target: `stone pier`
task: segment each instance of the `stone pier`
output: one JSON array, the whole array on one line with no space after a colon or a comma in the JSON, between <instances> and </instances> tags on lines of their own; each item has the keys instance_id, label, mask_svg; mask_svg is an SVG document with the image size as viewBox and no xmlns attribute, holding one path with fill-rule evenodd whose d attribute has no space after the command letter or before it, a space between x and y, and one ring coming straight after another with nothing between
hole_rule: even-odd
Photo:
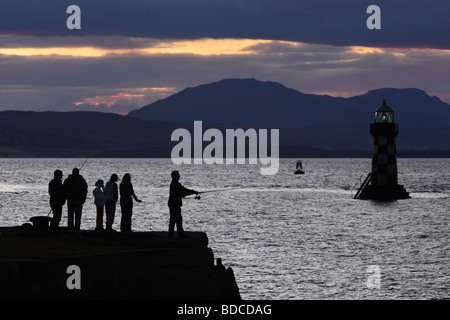
<instances>
[{"instance_id":1,"label":"stone pier","mask_svg":"<svg viewBox=\"0 0 450 320\"><path fill-rule=\"evenodd\" d=\"M63 230L57 235L38 236L34 235L21 235L19 228L0 228L0 299L130 299L189 300L240 300L240 293L231 268L225 268L219 258L216 265L213 251L208 246L208 236L202 232L188 232L188 239L173 238L168 240L167 232L100 233L92 231L83 231L81 239L68 236ZM78 271L72 271L71 266L76 266Z\"/></svg>"}]
</instances>

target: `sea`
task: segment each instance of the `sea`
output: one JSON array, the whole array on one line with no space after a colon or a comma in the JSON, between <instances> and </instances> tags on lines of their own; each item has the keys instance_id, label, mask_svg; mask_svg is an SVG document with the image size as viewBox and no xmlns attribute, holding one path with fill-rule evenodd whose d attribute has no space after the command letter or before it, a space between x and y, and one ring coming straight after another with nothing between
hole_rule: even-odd
<instances>
[{"instance_id":1,"label":"sea","mask_svg":"<svg viewBox=\"0 0 450 320\"><path fill-rule=\"evenodd\" d=\"M95 226L95 209L92 193L96 180L103 179L106 183L113 172L119 176L119 183L124 173L130 173L135 192L142 202L134 205L132 223L133 231L164 231L168 229L169 213L167 205L171 170L179 170L181 177L180 182L186 187L205 192L200 199L190 196L184 199L182 211L185 231L204 231L209 239L209 246L226 267L232 267L243 300L426 300L450 298L450 170L450 159L398 159L398 180L410 194L410 199L385 202L366 200L354 200L353 196L370 170L371 159L302 159L305 175L294 175L296 159L281 159L278 173L274 175L261 175L260 166L252 164L190 164L176 165L169 159L11 159L0 159L0 226L18 226L29 221L32 216L50 214L48 184L56 168L62 170L65 178L77 166L89 185L88 198L83 208L82 229L93 230ZM118 205L114 228L119 229L120 209ZM62 224L66 222L67 216L64 209Z\"/></svg>"}]
</instances>

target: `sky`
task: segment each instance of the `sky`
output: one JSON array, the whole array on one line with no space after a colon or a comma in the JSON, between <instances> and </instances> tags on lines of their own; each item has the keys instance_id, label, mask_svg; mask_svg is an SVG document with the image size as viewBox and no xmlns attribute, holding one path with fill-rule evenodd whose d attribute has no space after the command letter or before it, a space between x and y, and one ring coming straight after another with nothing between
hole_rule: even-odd
<instances>
[{"instance_id":1,"label":"sky","mask_svg":"<svg viewBox=\"0 0 450 320\"><path fill-rule=\"evenodd\" d=\"M450 103L450 0L391 0L387 1L341 0L148 0L0 0L0 110L70 111L85 110L123 114L169 96L186 88L230 78L253 78L263 81L275 81L302 92L344 97L355 96L377 88L419 88ZM377 5L380 10L379 20L372 20L374 12L366 10L372 5ZM380 29L369 29L367 21L379 23ZM67 10L71 5L77 5L81 12Z\"/></svg>"}]
</instances>

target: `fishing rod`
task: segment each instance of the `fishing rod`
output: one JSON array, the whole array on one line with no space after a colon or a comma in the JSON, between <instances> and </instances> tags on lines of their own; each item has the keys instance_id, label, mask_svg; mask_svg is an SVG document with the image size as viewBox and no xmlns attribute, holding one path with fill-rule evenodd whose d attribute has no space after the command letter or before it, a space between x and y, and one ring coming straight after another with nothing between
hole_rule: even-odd
<instances>
[{"instance_id":1,"label":"fishing rod","mask_svg":"<svg viewBox=\"0 0 450 320\"><path fill-rule=\"evenodd\" d=\"M81 166L80 168L79 166L79 170L81 170L88 161L89 159L88 157L83 163Z\"/></svg>"},{"instance_id":2,"label":"fishing rod","mask_svg":"<svg viewBox=\"0 0 450 320\"><path fill-rule=\"evenodd\" d=\"M217 189L204 191L200 192L196 195L194 199L198 200L202 199L201 198L200 194L205 193L220 192L224 191L240 189L245 189L241 187L236 187L234 188L229 188Z\"/></svg>"},{"instance_id":3,"label":"fishing rod","mask_svg":"<svg viewBox=\"0 0 450 320\"><path fill-rule=\"evenodd\" d=\"M234 187L232 188L228 188L218 189L203 191L199 193L203 193L218 192L232 190L241 189L245 189L241 187Z\"/></svg>"}]
</instances>

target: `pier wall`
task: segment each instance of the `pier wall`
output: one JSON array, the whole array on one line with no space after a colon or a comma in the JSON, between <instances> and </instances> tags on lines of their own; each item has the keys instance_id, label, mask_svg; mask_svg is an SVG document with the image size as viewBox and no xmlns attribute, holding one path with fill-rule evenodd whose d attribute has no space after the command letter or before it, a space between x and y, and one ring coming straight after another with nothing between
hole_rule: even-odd
<instances>
[{"instance_id":1,"label":"pier wall","mask_svg":"<svg viewBox=\"0 0 450 320\"><path fill-rule=\"evenodd\" d=\"M0 299L156 299L167 300L180 299L184 300L201 299L240 299L239 290L231 268L226 269L220 262L215 266L213 251L207 247L176 247L142 248L120 252L38 258L0 258ZM72 265L79 266L79 288L69 289L68 283L75 274L68 269Z\"/></svg>"}]
</instances>

